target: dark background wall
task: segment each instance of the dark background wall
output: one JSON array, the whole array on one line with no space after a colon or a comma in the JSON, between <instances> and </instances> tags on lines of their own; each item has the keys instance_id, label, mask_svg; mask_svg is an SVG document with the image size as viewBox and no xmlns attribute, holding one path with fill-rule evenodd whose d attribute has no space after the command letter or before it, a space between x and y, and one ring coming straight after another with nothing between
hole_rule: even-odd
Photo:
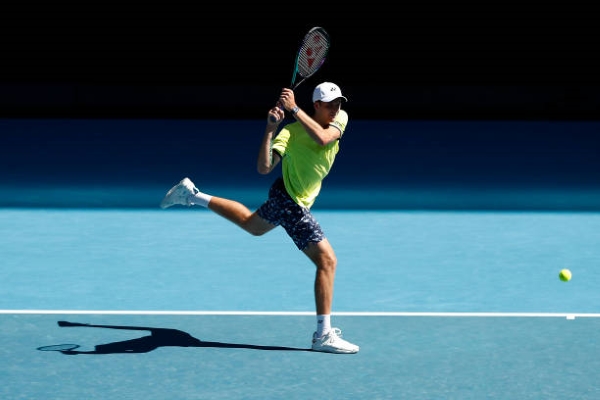
<instances>
[{"instance_id":1,"label":"dark background wall","mask_svg":"<svg viewBox=\"0 0 600 400\"><path fill-rule=\"evenodd\" d=\"M600 210L600 121L411 121L351 119L342 142L340 154L315 207L338 209L403 209ZM201 189L213 194L237 199L252 207L260 205L274 176L259 176L255 167L257 151L264 129L264 120L101 119L16 119L0 120L3 139L0 153L0 207L98 207L155 208L170 186L188 175Z\"/></svg>"},{"instance_id":2,"label":"dark background wall","mask_svg":"<svg viewBox=\"0 0 600 400\"><path fill-rule=\"evenodd\" d=\"M155 205L153 200L108 200L108 191L94 192L90 187L118 187L135 181L137 187L156 187L151 196L158 196L182 174L201 176L205 183L232 187L265 186L270 179L256 176L253 160L266 113L291 78L293 60L303 34L313 26L323 26L332 38L332 48L322 70L295 91L301 107L310 108L309 96L315 84L328 79L339 84L350 101L346 107L352 119L343 152L328 183L342 192L375 186L379 203L386 207L410 207L598 209L600 158L599 106L600 97L597 23L593 12L544 5L544 10L488 5L486 10L457 5L398 4L395 8L370 2L356 7L334 3L312 4L310 11L299 5L268 5L196 4L192 7L175 3L109 6L89 2L84 10L44 4L29 11L6 6L1 25L0 123L2 172L0 189L23 185L51 191L44 195L23 195L20 200L3 191L1 206L53 204L51 188L79 186L80 204ZM339 207L339 199L325 193L323 203ZM510 190L526 191L528 196L511 199ZM504 190L504 201L493 190ZM356 200L352 205L370 203Z\"/></svg>"},{"instance_id":3,"label":"dark background wall","mask_svg":"<svg viewBox=\"0 0 600 400\"><path fill-rule=\"evenodd\" d=\"M600 64L597 50L599 41L596 13L581 7L554 6L534 7L489 6L477 8L469 5L404 3L396 6L371 2L354 6L347 4L248 4L212 3L208 4L144 3L144 7L123 2L117 7L91 2L83 9L51 4L24 10L13 4L3 9L0 36L2 51L0 82L0 116L23 116L241 118L261 118L277 96L281 87L289 85L294 57L303 34L312 26L323 26L330 34L333 44L327 61L315 77L298 91L302 100L318 80L337 81L351 98L355 118L394 119L535 119L596 118L600 98L596 76Z\"/></svg>"}]
</instances>

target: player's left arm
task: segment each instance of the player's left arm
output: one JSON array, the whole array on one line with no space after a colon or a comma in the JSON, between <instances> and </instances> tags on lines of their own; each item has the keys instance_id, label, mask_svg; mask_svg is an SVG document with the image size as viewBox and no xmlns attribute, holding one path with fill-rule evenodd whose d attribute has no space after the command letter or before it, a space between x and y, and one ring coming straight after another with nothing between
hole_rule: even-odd
<instances>
[{"instance_id":1,"label":"player's left arm","mask_svg":"<svg viewBox=\"0 0 600 400\"><path fill-rule=\"evenodd\" d=\"M279 154L273 151L272 146L272 141L278 127L283 118L280 118L274 121L270 119L272 113L270 112L269 116L261 144L259 149L259 153L257 159L257 171L261 174L265 175L271 172L277 165L280 162L281 158Z\"/></svg>"}]
</instances>

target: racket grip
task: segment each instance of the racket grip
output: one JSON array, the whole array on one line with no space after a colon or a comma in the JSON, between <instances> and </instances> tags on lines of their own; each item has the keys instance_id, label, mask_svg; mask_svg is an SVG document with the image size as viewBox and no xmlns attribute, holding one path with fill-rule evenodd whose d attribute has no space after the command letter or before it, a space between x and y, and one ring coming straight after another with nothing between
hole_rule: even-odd
<instances>
[{"instance_id":1,"label":"racket grip","mask_svg":"<svg viewBox=\"0 0 600 400\"><path fill-rule=\"evenodd\" d=\"M62 327L70 327L79 326L83 326L86 324L67 322L69 321L58 321L57 324Z\"/></svg>"}]
</instances>

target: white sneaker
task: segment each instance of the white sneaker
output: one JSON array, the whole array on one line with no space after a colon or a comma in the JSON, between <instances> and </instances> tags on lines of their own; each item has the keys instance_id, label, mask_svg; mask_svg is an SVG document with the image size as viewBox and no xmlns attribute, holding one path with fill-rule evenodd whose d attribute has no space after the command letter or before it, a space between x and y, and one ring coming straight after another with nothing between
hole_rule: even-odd
<instances>
[{"instance_id":1,"label":"white sneaker","mask_svg":"<svg viewBox=\"0 0 600 400\"><path fill-rule=\"evenodd\" d=\"M359 346L353 344L341 338L342 334L340 328L332 328L330 332L320 338L316 338L316 331L313 335L312 344L312 350L315 351L342 354L351 354L359 352Z\"/></svg>"},{"instance_id":2,"label":"white sneaker","mask_svg":"<svg viewBox=\"0 0 600 400\"><path fill-rule=\"evenodd\" d=\"M159 206L163 209L170 207L174 205L181 205L188 206L192 205L191 198L198 190L190 179L186 177L182 180L176 185L171 188L167 193L161 202Z\"/></svg>"}]
</instances>

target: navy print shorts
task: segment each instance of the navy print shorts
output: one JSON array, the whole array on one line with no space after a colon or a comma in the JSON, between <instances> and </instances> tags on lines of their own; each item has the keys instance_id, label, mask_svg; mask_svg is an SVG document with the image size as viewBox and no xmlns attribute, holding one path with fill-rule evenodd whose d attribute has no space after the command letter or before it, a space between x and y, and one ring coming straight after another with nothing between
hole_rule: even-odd
<instances>
[{"instance_id":1,"label":"navy print shorts","mask_svg":"<svg viewBox=\"0 0 600 400\"><path fill-rule=\"evenodd\" d=\"M305 250L310 242L318 243L324 239L325 237L321 227L308 208L303 207L294 202L287 192L284 185L282 178L278 178L273 184L269 191L269 197L257 210L258 215L272 224L278 226L282 226L293 241L300 250Z\"/></svg>"}]
</instances>

